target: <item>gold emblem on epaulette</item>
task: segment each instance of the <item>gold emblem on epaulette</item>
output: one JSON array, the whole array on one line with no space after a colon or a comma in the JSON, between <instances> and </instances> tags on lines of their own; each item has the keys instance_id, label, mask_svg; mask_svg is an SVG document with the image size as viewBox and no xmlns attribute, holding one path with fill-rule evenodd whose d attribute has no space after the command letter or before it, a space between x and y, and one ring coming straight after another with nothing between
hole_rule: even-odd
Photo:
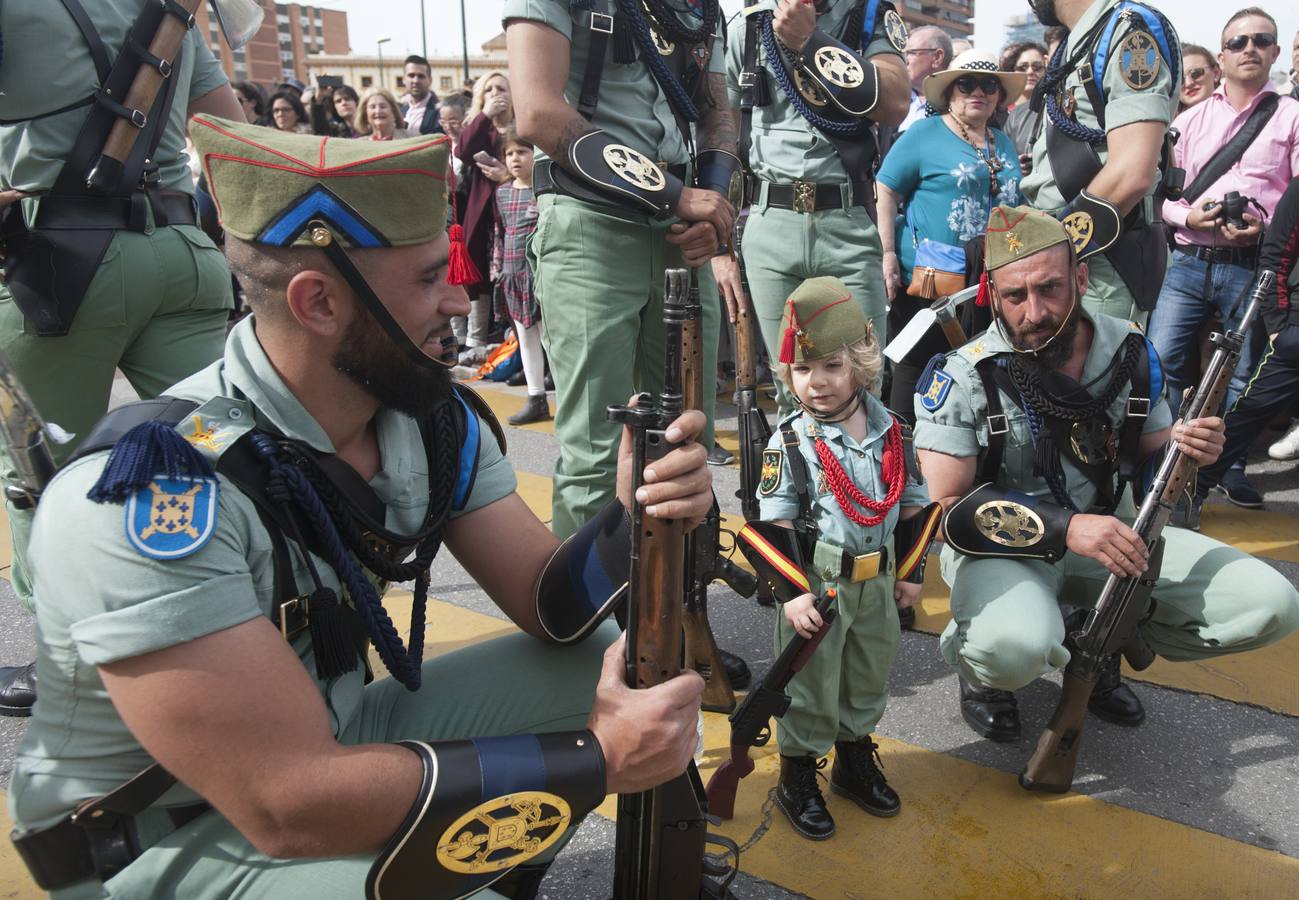
<instances>
[{"instance_id":1,"label":"gold emblem on epaulette","mask_svg":"<svg viewBox=\"0 0 1299 900\"><path fill-rule=\"evenodd\" d=\"M981 504L975 512L974 522L977 529L984 537L1000 545L1015 548L1028 548L1038 543L1044 538L1045 528L1042 519L1030 508L1014 501L996 500Z\"/></svg>"},{"instance_id":2,"label":"gold emblem on epaulette","mask_svg":"<svg viewBox=\"0 0 1299 900\"><path fill-rule=\"evenodd\" d=\"M543 791L523 791L490 800L461 816L446 829L436 847L436 859L446 870L466 874L480 875L514 867L542 853L561 837L571 822L571 807L562 797Z\"/></svg>"},{"instance_id":3,"label":"gold emblem on epaulette","mask_svg":"<svg viewBox=\"0 0 1299 900\"><path fill-rule=\"evenodd\" d=\"M829 98L817 83L812 79L804 75L800 69L793 69L795 87L801 96L810 104L815 107L825 107L829 102Z\"/></svg>"},{"instance_id":4,"label":"gold emblem on epaulette","mask_svg":"<svg viewBox=\"0 0 1299 900\"><path fill-rule=\"evenodd\" d=\"M1154 40L1150 35L1142 31L1133 31L1119 45L1120 74L1124 82L1135 90L1143 90L1153 85L1161 67L1161 57Z\"/></svg>"},{"instance_id":5,"label":"gold emblem on epaulette","mask_svg":"<svg viewBox=\"0 0 1299 900\"><path fill-rule=\"evenodd\" d=\"M864 71L860 62L855 56L841 47L827 46L820 49L815 53L814 60L817 72L832 84L842 88L855 88L864 82Z\"/></svg>"},{"instance_id":6,"label":"gold emblem on epaulette","mask_svg":"<svg viewBox=\"0 0 1299 900\"><path fill-rule=\"evenodd\" d=\"M662 170L652 161L638 151L621 144L610 144L603 149L602 154L605 162L613 172L639 189L652 192L663 191L667 185Z\"/></svg>"},{"instance_id":7,"label":"gold emblem on epaulette","mask_svg":"<svg viewBox=\"0 0 1299 900\"><path fill-rule=\"evenodd\" d=\"M1094 221L1090 214L1084 211L1075 211L1063 219L1061 223L1076 253L1081 254L1093 237L1094 229Z\"/></svg>"},{"instance_id":8,"label":"gold emblem on epaulette","mask_svg":"<svg viewBox=\"0 0 1299 900\"><path fill-rule=\"evenodd\" d=\"M190 444L200 449L204 449L216 453L222 450L229 439L229 435L221 434L219 423L211 422L205 427L201 416L195 414L192 418L193 432L183 435Z\"/></svg>"},{"instance_id":9,"label":"gold emblem on epaulette","mask_svg":"<svg viewBox=\"0 0 1299 900\"><path fill-rule=\"evenodd\" d=\"M650 33L654 44L659 54L665 57L670 56L674 53L676 48L674 43L668 40L661 35L652 27L650 27Z\"/></svg>"},{"instance_id":10,"label":"gold emblem on epaulette","mask_svg":"<svg viewBox=\"0 0 1299 900\"><path fill-rule=\"evenodd\" d=\"M904 51L909 36L907 28L901 16L893 9L885 10L883 21L885 33L893 47L900 52Z\"/></svg>"}]
</instances>

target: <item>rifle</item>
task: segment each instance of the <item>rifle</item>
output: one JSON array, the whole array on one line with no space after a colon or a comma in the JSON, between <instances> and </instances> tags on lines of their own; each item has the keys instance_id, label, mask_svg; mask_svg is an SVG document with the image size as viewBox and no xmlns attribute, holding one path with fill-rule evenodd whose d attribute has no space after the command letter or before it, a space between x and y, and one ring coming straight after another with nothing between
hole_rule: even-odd
<instances>
[{"instance_id":1,"label":"rifle","mask_svg":"<svg viewBox=\"0 0 1299 900\"><path fill-rule=\"evenodd\" d=\"M736 376L735 404L737 409L740 464L740 487L737 493L744 518L748 521L759 519L759 503L757 493L761 470L761 457L772 435L772 429L756 400L757 341L759 337L753 321L751 305L742 257L737 251L743 290L737 314L735 330Z\"/></svg>"},{"instance_id":2,"label":"rifle","mask_svg":"<svg viewBox=\"0 0 1299 900\"><path fill-rule=\"evenodd\" d=\"M772 736L770 718L784 716L792 701L785 690L792 677L799 672L828 632L838 613L833 606L836 593L832 588L816 601L815 607L822 619L822 627L809 639L797 634L788 643L756 689L750 691L740 706L730 717L731 729L730 756L714 773L707 784L706 793L710 812L726 820L733 818L735 798L739 781L754 770L755 765L749 754L750 748L765 746Z\"/></svg>"},{"instance_id":3,"label":"rifle","mask_svg":"<svg viewBox=\"0 0 1299 900\"><path fill-rule=\"evenodd\" d=\"M0 357L0 442L6 450L15 471L15 478L4 487L5 497L19 509L34 508L43 491L55 474L56 468L50 448L51 442L66 443L72 437L56 427L43 422L26 392L6 361Z\"/></svg>"},{"instance_id":4,"label":"rifle","mask_svg":"<svg viewBox=\"0 0 1299 900\"><path fill-rule=\"evenodd\" d=\"M658 398L642 392L635 406L609 406L608 419L632 429L633 463L631 569L628 581L626 651L626 683L641 690L668 680L683 671L683 603L685 534L683 521L650 517L633 497L642 484L644 467L674 449L666 437L666 429L682 412L683 331L687 320L686 270L670 269L666 274L664 317L667 333L664 387ZM682 775L644 793L619 795L616 825L614 900L666 900L670 898L723 896L738 867L738 848L728 847L735 854L736 866L718 885L705 875L722 875L726 870L705 859L705 844L723 840L707 835L706 796L693 760Z\"/></svg>"},{"instance_id":5,"label":"rifle","mask_svg":"<svg viewBox=\"0 0 1299 900\"><path fill-rule=\"evenodd\" d=\"M1018 780L1024 789L1065 793L1072 785L1089 700L1104 660L1120 650L1134 670L1142 671L1154 661L1154 655L1137 630L1148 614L1151 593L1158 579L1164 548L1163 532L1181 492L1194 484L1197 465L1174 444L1170 444L1132 527L1149 549L1148 568L1141 576L1109 576L1099 598L1080 631L1072 635L1076 647L1063 674L1063 689L1056 708ZM1180 416L1185 421L1218 413L1245 340L1255 319L1261 299L1271 290L1276 280L1273 271L1263 270L1259 274L1238 331L1213 334L1210 340L1217 348L1192 398L1183 405Z\"/></svg>"}]
</instances>

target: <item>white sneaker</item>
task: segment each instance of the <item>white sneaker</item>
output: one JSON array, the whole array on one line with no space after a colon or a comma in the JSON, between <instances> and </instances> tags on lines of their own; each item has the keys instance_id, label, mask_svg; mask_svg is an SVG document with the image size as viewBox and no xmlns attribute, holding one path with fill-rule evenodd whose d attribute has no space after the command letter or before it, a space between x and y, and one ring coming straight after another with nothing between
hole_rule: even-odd
<instances>
[{"instance_id":1,"label":"white sneaker","mask_svg":"<svg viewBox=\"0 0 1299 900\"><path fill-rule=\"evenodd\" d=\"M1268 450L1269 457L1275 460L1293 460L1299 457L1299 420L1296 420L1282 439L1272 444Z\"/></svg>"}]
</instances>

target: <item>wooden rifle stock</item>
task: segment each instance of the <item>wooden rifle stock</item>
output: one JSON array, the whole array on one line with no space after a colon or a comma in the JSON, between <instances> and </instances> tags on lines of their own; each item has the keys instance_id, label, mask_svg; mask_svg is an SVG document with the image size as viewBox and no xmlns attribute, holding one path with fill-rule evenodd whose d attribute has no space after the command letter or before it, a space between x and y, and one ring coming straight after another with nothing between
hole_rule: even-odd
<instances>
[{"instance_id":1,"label":"wooden rifle stock","mask_svg":"<svg viewBox=\"0 0 1299 900\"><path fill-rule=\"evenodd\" d=\"M966 343L967 337L956 314L956 303L950 295L935 300L931 308L944 335L952 349L958 349Z\"/></svg>"}]
</instances>

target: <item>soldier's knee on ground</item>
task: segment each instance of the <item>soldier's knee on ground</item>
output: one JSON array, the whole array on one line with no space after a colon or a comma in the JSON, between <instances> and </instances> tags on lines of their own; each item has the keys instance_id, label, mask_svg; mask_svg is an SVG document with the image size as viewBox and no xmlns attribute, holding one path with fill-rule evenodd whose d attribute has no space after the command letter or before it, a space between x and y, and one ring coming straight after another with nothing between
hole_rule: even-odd
<instances>
[{"instance_id":1,"label":"soldier's knee on ground","mask_svg":"<svg viewBox=\"0 0 1299 900\"><path fill-rule=\"evenodd\" d=\"M1035 634L1021 627L980 628L972 624L957 652L959 670L964 677L982 687L1011 691L1019 689L1039 677L1065 664L1069 656L1058 639L1046 634Z\"/></svg>"}]
</instances>

